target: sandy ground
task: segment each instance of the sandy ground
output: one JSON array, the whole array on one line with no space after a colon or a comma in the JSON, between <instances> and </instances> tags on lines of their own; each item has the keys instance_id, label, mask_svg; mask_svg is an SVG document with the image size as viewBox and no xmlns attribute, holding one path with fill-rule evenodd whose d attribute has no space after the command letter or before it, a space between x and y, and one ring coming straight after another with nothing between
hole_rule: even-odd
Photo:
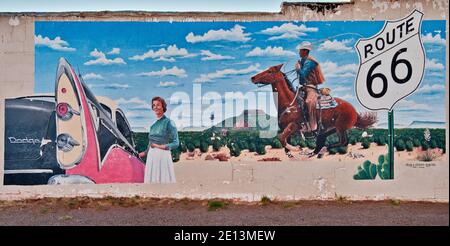
<instances>
[{"instance_id":1,"label":"sandy ground","mask_svg":"<svg viewBox=\"0 0 450 246\"><path fill-rule=\"evenodd\" d=\"M234 203L230 201L222 201L222 208L212 209L208 201L141 199L143 198L109 198L103 199L74 198L70 199L46 199L27 201L5 202L0 203L0 225L177 225L200 225L204 226L215 225L244 225L248 226L267 225L275 226L282 225L436 225L449 226L449 210L448 203L403 202L393 200L383 201L371 201L353 202L344 200L338 201L313 201L250 203Z\"/></svg>"},{"instance_id":2,"label":"sandy ground","mask_svg":"<svg viewBox=\"0 0 450 246\"><path fill-rule=\"evenodd\" d=\"M313 150L307 148L299 149L292 151L294 158L290 158L285 154L284 149L272 149L271 146L266 146L266 155L258 155L257 153L246 150L242 150L240 156L236 157L230 157L230 162L243 162L247 163L260 161L265 158L278 158L282 162L288 161L289 162L306 162L304 161L313 162L317 161L324 162L336 161L343 162L352 161L356 159L365 160L367 159L376 162L379 156L388 153L387 145L383 146L378 146L374 143L371 144L370 148L366 149L362 148L360 142L355 145L348 145L348 154L336 154L332 155L327 152L320 160L316 157L309 158L304 154ZM180 157L180 163L199 162L205 161L206 162L211 162L211 160L205 160L205 156L210 155L224 154L230 156L230 152L227 147L223 147L217 152L213 151L211 145L209 151L206 153L201 153L197 148L194 153L182 153ZM423 153L419 148L414 148L414 150L410 152L404 151L395 151L395 163L420 162L417 157ZM443 152L438 149L434 149L433 151L436 157L433 161L439 162L446 159L446 155L441 153ZM355 155L360 157L355 158Z\"/></svg>"}]
</instances>

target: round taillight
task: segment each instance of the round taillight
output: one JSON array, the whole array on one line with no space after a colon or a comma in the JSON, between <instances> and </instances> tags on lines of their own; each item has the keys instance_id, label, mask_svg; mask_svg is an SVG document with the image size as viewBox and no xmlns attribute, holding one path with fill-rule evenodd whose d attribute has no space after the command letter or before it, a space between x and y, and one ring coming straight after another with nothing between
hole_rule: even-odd
<instances>
[{"instance_id":1,"label":"round taillight","mask_svg":"<svg viewBox=\"0 0 450 246\"><path fill-rule=\"evenodd\" d=\"M59 103L57 106L56 110L58 115L58 116L62 117L66 115L69 111L69 105L66 103Z\"/></svg>"}]
</instances>

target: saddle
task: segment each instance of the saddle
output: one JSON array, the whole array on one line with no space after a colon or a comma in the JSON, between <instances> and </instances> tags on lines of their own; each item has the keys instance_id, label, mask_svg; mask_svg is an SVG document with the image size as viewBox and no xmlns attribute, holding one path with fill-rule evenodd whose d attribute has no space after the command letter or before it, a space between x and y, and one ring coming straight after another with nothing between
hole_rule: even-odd
<instances>
[{"instance_id":1,"label":"saddle","mask_svg":"<svg viewBox=\"0 0 450 246\"><path fill-rule=\"evenodd\" d=\"M320 94L318 97L318 99L316 105L316 109L324 109L335 108L338 104L336 100L330 95L331 89L329 88L322 88L318 90Z\"/></svg>"},{"instance_id":2,"label":"saddle","mask_svg":"<svg viewBox=\"0 0 450 246\"><path fill-rule=\"evenodd\" d=\"M316 118L318 127L318 132L321 132L323 130L322 119L322 110L334 108L338 106L337 102L330 94L332 89L328 88L322 88L318 90L318 96L316 104L317 114ZM301 123L303 125L307 128L309 120L309 116L307 106L305 102L306 93L302 91L298 96L304 100L297 100L301 109L304 113L303 114L304 118ZM311 133L306 135L306 138L314 138L318 135L317 131L316 133Z\"/></svg>"}]
</instances>

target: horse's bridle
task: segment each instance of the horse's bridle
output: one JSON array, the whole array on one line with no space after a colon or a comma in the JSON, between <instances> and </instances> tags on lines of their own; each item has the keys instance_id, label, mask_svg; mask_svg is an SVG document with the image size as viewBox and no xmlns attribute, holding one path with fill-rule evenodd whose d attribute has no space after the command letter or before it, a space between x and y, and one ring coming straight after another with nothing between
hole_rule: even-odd
<instances>
[{"instance_id":1,"label":"horse's bridle","mask_svg":"<svg viewBox=\"0 0 450 246\"><path fill-rule=\"evenodd\" d=\"M273 81L273 83L269 83L260 85L261 84L256 84L258 88L260 88L271 84L278 83L278 82L275 78L272 72L268 72L270 73L263 76L264 81ZM292 70L291 70L283 74L288 74L289 74L296 70L294 69ZM266 76L270 76L270 79L269 80L265 80ZM284 73L280 71L278 72L281 72L282 74ZM293 83L295 80L294 78L294 80Z\"/></svg>"}]
</instances>

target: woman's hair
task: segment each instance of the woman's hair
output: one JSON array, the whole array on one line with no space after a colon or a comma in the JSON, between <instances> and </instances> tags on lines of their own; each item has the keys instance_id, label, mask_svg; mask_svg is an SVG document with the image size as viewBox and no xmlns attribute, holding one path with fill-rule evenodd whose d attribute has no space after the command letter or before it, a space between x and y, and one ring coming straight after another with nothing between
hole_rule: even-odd
<instances>
[{"instance_id":1,"label":"woman's hair","mask_svg":"<svg viewBox=\"0 0 450 246\"><path fill-rule=\"evenodd\" d=\"M158 101L162 104L163 110L165 113L167 109L167 105L164 99L158 96L157 97L153 97L151 101L152 105L152 110L153 108L153 103L154 101Z\"/></svg>"}]
</instances>

